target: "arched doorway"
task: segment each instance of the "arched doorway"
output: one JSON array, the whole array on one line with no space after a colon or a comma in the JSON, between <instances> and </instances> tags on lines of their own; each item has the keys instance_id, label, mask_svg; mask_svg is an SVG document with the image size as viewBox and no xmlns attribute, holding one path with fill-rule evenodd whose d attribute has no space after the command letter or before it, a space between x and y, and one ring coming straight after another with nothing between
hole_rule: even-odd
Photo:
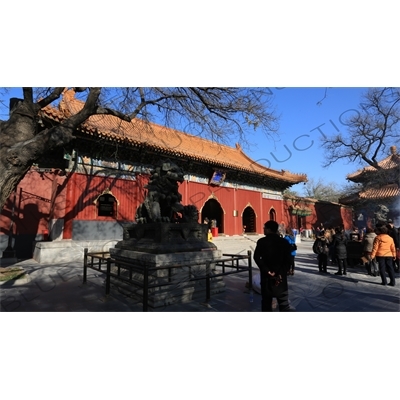
<instances>
[{"instance_id":1,"label":"arched doorway","mask_svg":"<svg viewBox=\"0 0 400 400\"><path fill-rule=\"evenodd\" d=\"M242 219L243 233L248 233L252 232L252 233L256 232L256 215L252 207L249 206L244 209L242 216Z\"/></svg>"},{"instance_id":2,"label":"arched doorway","mask_svg":"<svg viewBox=\"0 0 400 400\"><path fill-rule=\"evenodd\" d=\"M210 222L214 220L216 221L216 226L218 229L218 233L223 233L224 231L223 209L218 201L214 199L209 199L204 205L201 212L201 221L204 222L204 221L207 217Z\"/></svg>"},{"instance_id":3,"label":"arched doorway","mask_svg":"<svg viewBox=\"0 0 400 400\"><path fill-rule=\"evenodd\" d=\"M276 212L272 207L269 212L269 220L276 221Z\"/></svg>"}]
</instances>

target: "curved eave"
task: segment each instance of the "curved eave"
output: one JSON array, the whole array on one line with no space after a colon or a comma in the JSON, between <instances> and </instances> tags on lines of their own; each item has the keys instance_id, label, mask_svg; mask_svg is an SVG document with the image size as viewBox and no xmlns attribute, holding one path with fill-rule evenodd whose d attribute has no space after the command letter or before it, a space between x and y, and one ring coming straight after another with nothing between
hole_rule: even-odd
<instances>
[{"instance_id":1,"label":"curved eave","mask_svg":"<svg viewBox=\"0 0 400 400\"><path fill-rule=\"evenodd\" d=\"M145 148L155 152L164 154L171 157L182 158L196 162L208 164L216 168L238 171L238 172L263 178L267 180L281 182L287 186L291 186L295 184L308 181L306 174L295 174L284 170L280 171L274 170L264 166L251 159L239 148L234 149L230 147L215 143L202 138L195 138L188 134L152 124L158 135L160 134L159 130L164 129L166 133L179 137L183 137L188 148L187 141L193 140L198 145L200 142L200 148L206 153L214 153L208 156L188 149L178 150L178 147L170 148L158 144L153 141L142 139L137 141L132 135L132 131L129 135L124 133L123 123L120 124L121 128L115 128L116 132L109 129L100 129L96 127L95 119L90 119L80 126L79 131L83 134L82 139L88 138L99 139L109 142L111 144L118 144L135 148ZM66 119L65 113L69 114L66 110L62 111L49 106L42 110L43 117L61 123ZM221 157L235 159L235 163L224 161ZM139 137L141 137L139 125L143 122L138 122L137 132ZM73 108L71 113L78 111Z\"/></svg>"},{"instance_id":2,"label":"curved eave","mask_svg":"<svg viewBox=\"0 0 400 400\"><path fill-rule=\"evenodd\" d=\"M286 186L291 186L295 184L308 181L306 175L292 176L286 176L285 172L274 174L266 173L242 166L225 162L222 163L217 159L204 156L200 156L177 150L173 150L160 146L154 144L144 143L140 141L136 141L127 137L122 137L117 135L103 134L100 131L92 129L87 129L83 127L80 130L83 134L80 139L86 139L91 136L94 139L101 139L115 145L116 143L135 148L146 148L153 152L163 154L168 157L182 158L191 161L210 165L215 168L219 168L223 170L233 170L243 174L249 174L253 176L267 180L280 182Z\"/></svg>"},{"instance_id":3,"label":"curved eave","mask_svg":"<svg viewBox=\"0 0 400 400\"><path fill-rule=\"evenodd\" d=\"M347 175L345 179L355 182L360 182L364 181L378 171L375 167L369 165L365 167ZM398 169L400 164L400 156L397 154L391 154L391 155L382 160L378 162L378 166L384 170L388 171L393 169Z\"/></svg>"}]
</instances>

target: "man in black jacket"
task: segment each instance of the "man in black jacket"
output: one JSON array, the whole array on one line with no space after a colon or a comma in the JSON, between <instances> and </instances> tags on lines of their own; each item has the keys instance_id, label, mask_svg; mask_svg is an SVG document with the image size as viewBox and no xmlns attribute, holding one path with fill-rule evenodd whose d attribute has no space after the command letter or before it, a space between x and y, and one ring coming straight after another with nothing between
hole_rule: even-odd
<instances>
[{"instance_id":1,"label":"man in black jacket","mask_svg":"<svg viewBox=\"0 0 400 400\"><path fill-rule=\"evenodd\" d=\"M317 254L319 272L328 273L327 268L329 249L328 242L325 236L324 230L323 232L322 230L319 237L314 241L313 246L312 248L314 253Z\"/></svg>"},{"instance_id":2,"label":"man in black jacket","mask_svg":"<svg viewBox=\"0 0 400 400\"><path fill-rule=\"evenodd\" d=\"M289 242L278 235L278 223L272 220L265 223L264 228L264 232L265 236L257 241L257 245L254 254L254 259L260 270L261 281L262 311L272 311L272 301L274 297L278 300L279 311L292 311L289 304L287 276L291 263L291 248Z\"/></svg>"},{"instance_id":3,"label":"man in black jacket","mask_svg":"<svg viewBox=\"0 0 400 400\"><path fill-rule=\"evenodd\" d=\"M393 238L396 250L396 255L399 248L399 237L398 230L394 227L393 222L390 218L386 226L388 230L388 235L392 237ZM400 261L396 256L396 259L394 263L395 264L394 266L395 272L399 272L400 262Z\"/></svg>"}]
</instances>

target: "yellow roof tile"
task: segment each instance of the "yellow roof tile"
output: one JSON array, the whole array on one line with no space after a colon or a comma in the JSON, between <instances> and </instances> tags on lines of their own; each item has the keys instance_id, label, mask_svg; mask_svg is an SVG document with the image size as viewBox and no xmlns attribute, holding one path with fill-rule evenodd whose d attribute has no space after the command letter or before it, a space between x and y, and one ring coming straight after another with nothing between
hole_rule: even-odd
<instances>
[{"instance_id":1,"label":"yellow roof tile","mask_svg":"<svg viewBox=\"0 0 400 400\"><path fill-rule=\"evenodd\" d=\"M350 195L341 198L340 202L344 204L352 204L356 203L361 200L384 200L394 198L400 198L400 189L398 184L391 184L381 187L372 187Z\"/></svg>"},{"instance_id":2,"label":"yellow roof tile","mask_svg":"<svg viewBox=\"0 0 400 400\"><path fill-rule=\"evenodd\" d=\"M380 188L369 188L359 193L359 197L365 199L381 199L393 197L399 197L400 195L400 189L398 184L391 184Z\"/></svg>"},{"instance_id":3,"label":"yellow roof tile","mask_svg":"<svg viewBox=\"0 0 400 400\"><path fill-rule=\"evenodd\" d=\"M123 121L117 117L110 115L93 115L81 126L81 130L87 134L110 139L114 141L134 146L149 146L169 153L179 157L186 157L203 162L222 166L226 168L239 170L293 183L306 182L307 178L305 174L297 174L282 170L278 171L261 165L246 155L238 145L234 148L169 128L153 123L148 123L136 118L130 122ZM45 115L60 122L69 116L78 113L83 107L85 103L75 98L75 91L69 90L64 93L58 110L49 106L43 109Z\"/></svg>"},{"instance_id":4,"label":"yellow roof tile","mask_svg":"<svg viewBox=\"0 0 400 400\"><path fill-rule=\"evenodd\" d=\"M400 158L399 154L395 153L391 154L387 157L379 162L378 161L378 166L386 170L388 170L394 168L398 168L400 164ZM351 180L355 179L359 177L365 173L373 172L376 171L376 168L372 166L367 166L361 169L360 169L353 173L347 175L347 179Z\"/></svg>"}]
</instances>

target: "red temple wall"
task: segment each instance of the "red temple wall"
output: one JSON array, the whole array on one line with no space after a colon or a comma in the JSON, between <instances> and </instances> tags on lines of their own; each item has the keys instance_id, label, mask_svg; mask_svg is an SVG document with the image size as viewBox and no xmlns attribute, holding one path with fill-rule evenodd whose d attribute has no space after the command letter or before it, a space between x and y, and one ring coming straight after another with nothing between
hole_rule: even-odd
<instances>
[{"instance_id":1,"label":"red temple wall","mask_svg":"<svg viewBox=\"0 0 400 400\"><path fill-rule=\"evenodd\" d=\"M0 244L2 249L9 233L13 204L14 206L14 217L13 232L15 236L26 236L27 241L42 240L52 221L59 221L62 226L62 239L72 239L73 221L133 221L137 208L143 201L145 193L145 185L148 181L148 175L137 175L135 180L100 176L90 176L79 173L73 173L67 176L60 176L54 173L31 170L19 184L15 193L10 198L0 215ZM240 235L244 232L243 214L251 209L255 218L254 230L259 234L263 234L263 224L270 219L270 212L274 213L276 222L298 229L302 226L310 230L321 223L335 226L343 224L346 230L351 228L353 223L352 208L333 203L309 201L298 199L292 201L264 198L262 192L231 187L213 186L204 183L185 181L179 187L183 205L194 205L200 210L200 219L207 201L211 199L221 208L220 233L228 235ZM107 188L119 202L117 218L97 216L97 207L94 202ZM294 205L311 210L312 215L300 218L290 212L290 207Z\"/></svg>"}]
</instances>

